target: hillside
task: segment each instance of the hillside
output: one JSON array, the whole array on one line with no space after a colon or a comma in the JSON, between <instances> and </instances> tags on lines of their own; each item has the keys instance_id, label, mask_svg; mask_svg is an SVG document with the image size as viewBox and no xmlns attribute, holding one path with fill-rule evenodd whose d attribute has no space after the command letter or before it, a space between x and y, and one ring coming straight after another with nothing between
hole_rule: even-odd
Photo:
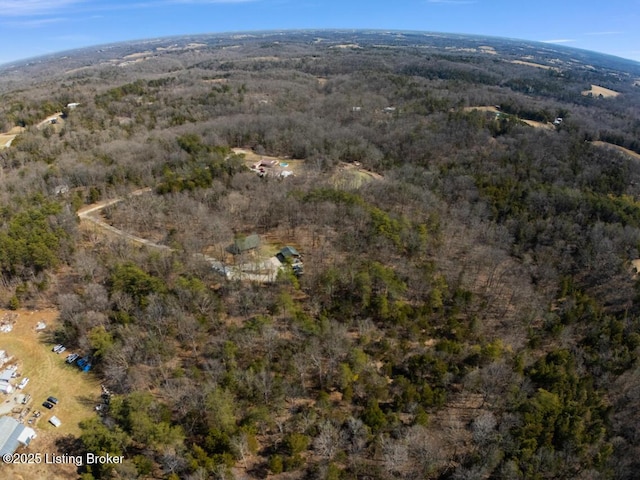
<instances>
[{"instance_id":1,"label":"hillside","mask_svg":"<svg viewBox=\"0 0 640 480\"><path fill-rule=\"evenodd\" d=\"M589 52L514 40L415 32L303 31L180 37L97 47L0 67L1 163L0 306L15 309L56 308L57 328L42 343L59 343L91 361L89 378L111 394L84 402L104 402L95 416L80 422L80 436L58 438L59 453L123 455L124 463L78 467L80 478L469 479L565 478L633 479L638 471L640 287L634 266L640 258L640 64ZM28 449L38 452L37 437Z\"/></svg>"}]
</instances>

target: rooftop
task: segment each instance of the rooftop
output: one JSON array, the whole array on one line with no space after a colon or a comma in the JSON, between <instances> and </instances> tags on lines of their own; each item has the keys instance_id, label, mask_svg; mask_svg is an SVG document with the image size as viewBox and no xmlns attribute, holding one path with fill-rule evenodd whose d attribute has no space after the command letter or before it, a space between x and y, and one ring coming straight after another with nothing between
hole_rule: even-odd
<instances>
[{"instance_id":1,"label":"rooftop","mask_svg":"<svg viewBox=\"0 0 640 480\"><path fill-rule=\"evenodd\" d=\"M0 456L7 454L13 454L20 445L28 446L31 440L37 436L34 430L20 423L12 417L4 416L0 418Z\"/></svg>"},{"instance_id":2,"label":"rooftop","mask_svg":"<svg viewBox=\"0 0 640 480\"><path fill-rule=\"evenodd\" d=\"M259 247L260 243L260 236L256 234L252 234L244 237L240 237L235 239L233 244L228 247L227 249L230 253L235 254L239 254Z\"/></svg>"}]
</instances>

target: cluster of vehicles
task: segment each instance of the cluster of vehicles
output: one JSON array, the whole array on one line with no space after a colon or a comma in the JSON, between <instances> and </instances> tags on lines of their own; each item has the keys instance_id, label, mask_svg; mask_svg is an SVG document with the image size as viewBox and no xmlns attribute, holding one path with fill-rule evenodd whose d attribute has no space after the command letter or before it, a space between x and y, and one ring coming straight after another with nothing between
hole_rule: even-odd
<instances>
[{"instance_id":1,"label":"cluster of vehicles","mask_svg":"<svg viewBox=\"0 0 640 480\"><path fill-rule=\"evenodd\" d=\"M43 407L49 410L53 409L58 403L58 399L50 395L42 404ZM59 427L62 423L59 418L53 415L49 418L48 422L55 426L55 427ZM34 416L34 420L40 416L40 412L35 412Z\"/></svg>"},{"instance_id":2,"label":"cluster of vehicles","mask_svg":"<svg viewBox=\"0 0 640 480\"><path fill-rule=\"evenodd\" d=\"M50 396L42 403L43 407L50 410L56 405L58 404L58 400L56 397ZM28 421L28 424L32 425L42 416L42 412L36 410L31 413L31 416ZM26 395L22 402L25 405L31 397L30 395ZM23 416L21 416L19 421L22 421ZM60 421L56 419L57 423ZM31 409L29 408L27 412Z\"/></svg>"},{"instance_id":3,"label":"cluster of vehicles","mask_svg":"<svg viewBox=\"0 0 640 480\"><path fill-rule=\"evenodd\" d=\"M50 396L42 403L42 406L48 409L52 409L54 406L58 404L58 400L56 397Z\"/></svg>"},{"instance_id":4,"label":"cluster of vehicles","mask_svg":"<svg viewBox=\"0 0 640 480\"><path fill-rule=\"evenodd\" d=\"M66 363L71 364L76 364L81 370L85 371L89 371L91 368L91 361L89 356L80 357L80 354L76 353L70 353L66 358ZM61 344L56 344L52 349L52 351L58 354L62 353L66 351L66 347Z\"/></svg>"},{"instance_id":5,"label":"cluster of vehicles","mask_svg":"<svg viewBox=\"0 0 640 480\"><path fill-rule=\"evenodd\" d=\"M71 364L75 362L79 357L79 354L75 353L72 353L68 355L66 359L66 363Z\"/></svg>"},{"instance_id":6,"label":"cluster of vehicles","mask_svg":"<svg viewBox=\"0 0 640 480\"><path fill-rule=\"evenodd\" d=\"M65 362L71 365L75 365L83 371L88 371L91 367L91 360L89 356L82 357L77 353L69 353L66 357ZM33 425L43 413L39 411L32 411L28 406L23 412L22 418L29 414L28 424ZM42 402L41 406L48 410L52 410L55 406L59 404L59 399L54 396L49 396ZM62 344L57 344L52 347L52 353L61 354L68 349ZM29 382L29 377L24 377L16 387L23 391ZM23 394L21 400L21 404L26 406L31 399L31 395L27 394ZM60 421L57 417L53 416L48 421L57 427L61 425ZM11 378L20 376L18 372L14 372ZM18 367L16 366L14 370Z\"/></svg>"},{"instance_id":7,"label":"cluster of vehicles","mask_svg":"<svg viewBox=\"0 0 640 480\"><path fill-rule=\"evenodd\" d=\"M70 365L74 364L83 371L88 371L91 367L91 360L89 356L80 357L82 356L77 353L69 353L64 361ZM52 410L59 403L59 399L53 396L49 396L41 404L46 410ZM63 344L57 344L52 347L52 351L57 354L61 354L67 350ZM34 424L42 414L40 411L34 411L28 421L29 424ZM25 376L17 387L20 389L24 389L29 382L29 378ZM48 421L57 427L61 424L60 420L57 417L53 416ZM22 400L22 404L27 404L31 397L30 395L25 395Z\"/></svg>"},{"instance_id":8,"label":"cluster of vehicles","mask_svg":"<svg viewBox=\"0 0 640 480\"><path fill-rule=\"evenodd\" d=\"M29 426L30 425L35 424L33 423L37 421L37 419L41 417L42 413L38 411L34 411L28 421Z\"/></svg>"}]
</instances>

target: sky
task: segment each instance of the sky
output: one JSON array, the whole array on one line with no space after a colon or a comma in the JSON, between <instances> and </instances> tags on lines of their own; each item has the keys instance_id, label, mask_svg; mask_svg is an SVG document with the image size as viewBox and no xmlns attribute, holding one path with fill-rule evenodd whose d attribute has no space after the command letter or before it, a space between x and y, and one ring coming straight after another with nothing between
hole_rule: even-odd
<instances>
[{"instance_id":1,"label":"sky","mask_svg":"<svg viewBox=\"0 0 640 480\"><path fill-rule=\"evenodd\" d=\"M77 48L118 42L180 35L262 30L305 29L328 28L402 30L475 34L548 42L605 53L640 61L640 0L366 0L63 0L0 0L0 64Z\"/></svg>"}]
</instances>

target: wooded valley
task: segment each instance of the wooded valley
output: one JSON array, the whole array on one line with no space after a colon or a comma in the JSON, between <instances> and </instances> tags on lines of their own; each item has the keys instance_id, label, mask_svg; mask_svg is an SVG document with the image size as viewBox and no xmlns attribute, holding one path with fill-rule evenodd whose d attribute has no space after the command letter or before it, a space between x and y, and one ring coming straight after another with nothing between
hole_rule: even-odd
<instances>
[{"instance_id":1,"label":"wooded valley","mask_svg":"<svg viewBox=\"0 0 640 480\"><path fill-rule=\"evenodd\" d=\"M0 69L0 131L25 127L0 153L0 302L9 309L56 306L61 313L55 340L91 357L93 374L112 392L106 410L83 422L79 439L60 439L77 451L125 455L125 463L79 468L78 478L254 479L634 479L640 467L640 284L633 262L640 259L640 63L560 47L488 38L400 33L318 31L176 38L84 50ZM287 245L300 253L305 270L295 270L288 259L271 282L229 275L270 258ZM113 228L79 219L83 207L115 200L92 215ZM232 254L228 246L257 233L260 247ZM587 93L593 84L619 93L611 98ZM147 246L119 232L150 241Z\"/></svg>"}]
</instances>

